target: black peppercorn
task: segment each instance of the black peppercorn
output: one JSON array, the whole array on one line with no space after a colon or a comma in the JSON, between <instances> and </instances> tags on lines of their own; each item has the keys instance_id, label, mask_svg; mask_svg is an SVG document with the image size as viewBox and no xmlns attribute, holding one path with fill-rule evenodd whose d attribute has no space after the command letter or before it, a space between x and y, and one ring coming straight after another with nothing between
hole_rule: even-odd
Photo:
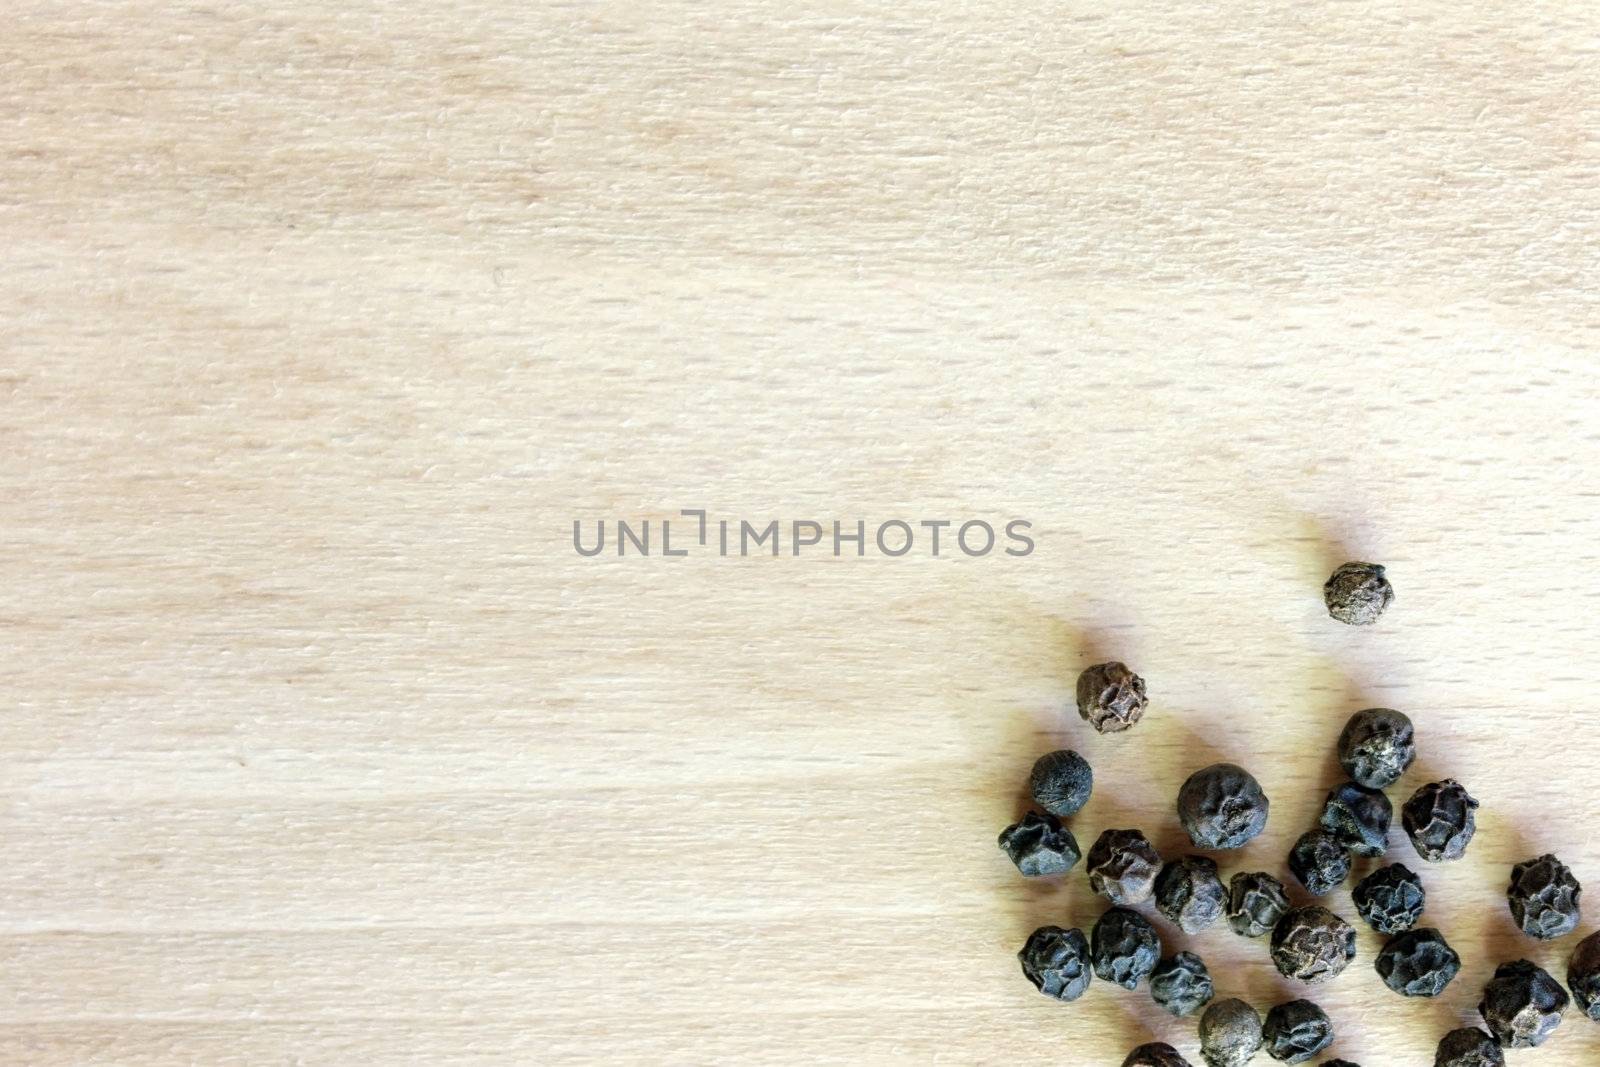
<instances>
[{"instance_id":1,"label":"black peppercorn","mask_svg":"<svg viewBox=\"0 0 1600 1067\"><path fill-rule=\"evenodd\" d=\"M1018 954L1024 974L1033 985L1046 995L1067 1002L1077 1000L1087 989L1091 980L1091 964L1089 947L1081 930L1044 926L1035 930Z\"/></svg>"},{"instance_id":2,"label":"black peppercorn","mask_svg":"<svg viewBox=\"0 0 1600 1067\"><path fill-rule=\"evenodd\" d=\"M1131 830L1107 830L1101 833L1089 852L1086 868L1091 889L1119 905L1137 904L1151 895L1161 864L1159 855L1143 833Z\"/></svg>"},{"instance_id":3,"label":"black peppercorn","mask_svg":"<svg viewBox=\"0 0 1600 1067\"><path fill-rule=\"evenodd\" d=\"M1030 788L1033 799L1044 810L1061 818L1068 818L1077 813L1089 800L1093 785L1093 774L1090 765L1076 752L1069 750L1059 750L1040 757L1033 766L1030 778Z\"/></svg>"},{"instance_id":4,"label":"black peppercorn","mask_svg":"<svg viewBox=\"0 0 1600 1067\"><path fill-rule=\"evenodd\" d=\"M1141 720L1148 704L1144 680L1118 661L1092 665L1081 673L1077 682L1076 699L1080 716L1099 733L1124 731Z\"/></svg>"},{"instance_id":5,"label":"black peppercorn","mask_svg":"<svg viewBox=\"0 0 1600 1067\"><path fill-rule=\"evenodd\" d=\"M1349 562L1338 567L1326 582L1324 588L1325 603L1330 616L1338 621L1352 625L1369 625L1376 622L1392 602L1394 595L1392 587L1386 578L1384 566L1363 562Z\"/></svg>"},{"instance_id":6,"label":"black peppercorn","mask_svg":"<svg viewBox=\"0 0 1600 1067\"><path fill-rule=\"evenodd\" d=\"M1266 1050L1273 1059L1292 1064L1304 1062L1330 1045L1334 1039L1332 1023L1327 1014L1314 1003L1301 999L1275 1006L1267 1014L1263 1030Z\"/></svg>"},{"instance_id":7,"label":"black peppercorn","mask_svg":"<svg viewBox=\"0 0 1600 1067\"><path fill-rule=\"evenodd\" d=\"M1505 1067L1506 1061L1504 1055L1495 1039L1481 1029L1470 1027L1465 1027L1448 1032L1440 1042L1435 1056L1434 1067Z\"/></svg>"},{"instance_id":8,"label":"black peppercorn","mask_svg":"<svg viewBox=\"0 0 1600 1067\"><path fill-rule=\"evenodd\" d=\"M1253 776L1234 764L1218 763L1193 773L1181 787L1177 803L1177 812L1181 823L1195 845L1202 849L1214 851L1239 848L1257 836L1266 828L1270 802Z\"/></svg>"},{"instance_id":9,"label":"black peppercorn","mask_svg":"<svg viewBox=\"0 0 1600 1067\"><path fill-rule=\"evenodd\" d=\"M999 836L999 845L1009 856L1023 875L1033 877L1065 873L1077 863L1081 854L1073 836L1054 815L1028 812L1021 821L1006 828Z\"/></svg>"},{"instance_id":10,"label":"black peppercorn","mask_svg":"<svg viewBox=\"0 0 1600 1067\"><path fill-rule=\"evenodd\" d=\"M1091 932L1091 952L1095 974L1102 979L1132 990L1153 971L1159 960L1161 949L1159 936L1153 926L1140 913L1121 907L1114 907L1107 910L1097 921Z\"/></svg>"},{"instance_id":11,"label":"black peppercorn","mask_svg":"<svg viewBox=\"0 0 1600 1067\"><path fill-rule=\"evenodd\" d=\"M1541 940L1548 940L1565 935L1577 927L1580 916L1579 901L1581 887L1569 869L1553 855L1546 854L1535 859L1519 863L1513 868L1508 893L1508 902L1513 917L1519 927L1528 935Z\"/></svg>"},{"instance_id":12,"label":"black peppercorn","mask_svg":"<svg viewBox=\"0 0 1600 1067\"><path fill-rule=\"evenodd\" d=\"M1236 998L1213 1003L1202 1016L1199 1026L1199 1033L1203 1058L1208 1067L1242 1067L1261 1049L1263 1042L1262 1021L1258 1013L1246 1003Z\"/></svg>"},{"instance_id":13,"label":"black peppercorn","mask_svg":"<svg viewBox=\"0 0 1600 1067\"><path fill-rule=\"evenodd\" d=\"M1383 934L1395 934L1411 929L1421 916L1425 903L1425 894L1419 877L1403 864L1396 863L1378 869L1367 876L1355 887L1352 896L1359 915L1376 931Z\"/></svg>"},{"instance_id":14,"label":"black peppercorn","mask_svg":"<svg viewBox=\"0 0 1600 1067\"><path fill-rule=\"evenodd\" d=\"M1447 779L1420 787L1402 809L1402 823L1419 856L1430 862L1458 860L1463 856L1475 832L1475 811L1479 805L1457 781Z\"/></svg>"},{"instance_id":15,"label":"black peppercorn","mask_svg":"<svg viewBox=\"0 0 1600 1067\"><path fill-rule=\"evenodd\" d=\"M1567 980L1574 1000L1580 1009L1591 1019L1600 1021L1600 932L1587 937L1577 945L1569 961Z\"/></svg>"},{"instance_id":16,"label":"black peppercorn","mask_svg":"<svg viewBox=\"0 0 1600 1067\"><path fill-rule=\"evenodd\" d=\"M1227 912L1230 925L1239 935L1255 938L1269 933L1288 910L1289 904L1283 884L1274 877L1264 872L1237 872L1230 880Z\"/></svg>"},{"instance_id":17,"label":"black peppercorn","mask_svg":"<svg viewBox=\"0 0 1600 1067\"><path fill-rule=\"evenodd\" d=\"M1288 857L1288 864L1292 873L1313 896L1322 896L1331 892L1346 880L1351 870L1351 853L1329 832L1319 828L1307 832L1296 841Z\"/></svg>"},{"instance_id":18,"label":"black peppercorn","mask_svg":"<svg viewBox=\"0 0 1600 1067\"><path fill-rule=\"evenodd\" d=\"M1190 855L1167 862L1156 879L1155 894L1158 911L1185 933L1195 933L1210 926L1222 916L1227 903L1227 893L1220 879L1216 863L1207 857Z\"/></svg>"},{"instance_id":19,"label":"black peppercorn","mask_svg":"<svg viewBox=\"0 0 1600 1067\"><path fill-rule=\"evenodd\" d=\"M1358 1067L1360 1066L1348 1061L1340 1059L1325 1061L1321 1067Z\"/></svg>"},{"instance_id":20,"label":"black peppercorn","mask_svg":"<svg viewBox=\"0 0 1600 1067\"><path fill-rule=\"evenodd\" d=\"M1395 992L1407 997L1433 997L1439 995L1458 974L1461 965L1459 956L1448 944L1437 929L1419 928L1398 935L1389 940L1376 958L1375 967L1385 984Z\"/></svg>"},{"instance_id":21,"label":"black peppercorn","mask_svg":"<svg viewBox=\"0 0 1600 1067\"><path fill-rule=\"evenodd\" d=\"M1355 855L1367 857L1381 857L1387 849L1387 837L1392 817L1392 804L1381 791L1364 787L1354 782L1347 782L1333 788L1327 795L1319 824L1332 834Z\"/></svg>"},{"instance_id":22,"label":"black peppercorn","mask_svg":"<svg viewBox=\"0 0 1600 1067\"><path fill-rule=\"evenodd\" d=\"M1355 930L1336 915L1322 907L1310 906L1295 909L1285 914L1274 928L1271 945L1272 959L1282 975L1311 984L1318 984L1336 977L1356 955Z\"/></svg>"},{"instance_id":23,"label":"black peppercorn","mask_svg":"<svg viewBox=\"0 0 1600 1067\"><path fill-rule=\"evenodd\" d=\"M1157 1042L1142 1045L1132 1051L1123 1062L1122 1067L1192 1067L1171 1045Z\"/></svg>"},{"instance_id":24,"label":"black peppercorn","mask_svg":"<svg viewBox=\"0 0 1600 1067\"><path fill-rule=\"evenodd\" d=\"M1150 990L1156 1003L1173 1015L1181 1017L1191 1015L1203 1008L1214 996L1213 982L1202 960L1195 954L1185 951L1161 961L1150 975Z\"/></svg>"},{"instance_id":25,"label":"black peppercorn","mask_svg":"<svg viewBox=\"0 0 1600 1067\"><path fill-rule=\"evenodd\" d=\"M1355 782L1368 788L1383 789L1397 782L1415 759L1414 727L1410 719L1399 711L1383 708L1372 708L1358 712L1349 719L1338 740L1338 754L1341 765Z\"/></svg>"},{"instance_id":26,"label":"black peppercorn","mask_svg":"<svg viewBox=\"0 0 1600 1067\"><path fill-rule=\"evenodd\" d=\"M1528 960L1519 960L1499 965L1485 988L1479 1010L1489 1029L1503 1048L1530 1048L1542 1044L1559 1025L1568 1001L1567 995L1551 975Z\"/></svg>"}]
</instances>

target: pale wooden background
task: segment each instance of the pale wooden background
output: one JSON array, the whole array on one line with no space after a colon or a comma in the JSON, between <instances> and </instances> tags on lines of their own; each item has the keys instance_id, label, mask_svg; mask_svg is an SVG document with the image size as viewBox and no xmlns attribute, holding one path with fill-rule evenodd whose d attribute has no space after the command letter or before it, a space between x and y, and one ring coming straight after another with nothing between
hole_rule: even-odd
<instances>
[{"instance_id":1,"label":"pale wooden background","mask_svg":"<svg viewBox=\"0 0 1600 1067\"><path fill-rule=\"evenodd\" d=\"M1274 799L1272 825L1242 861L1274 869L1336 775L1330 744L1351 710L1383 702L1416 717L1424 754L1395 800L1429 777L1458 776L1485 804L1468 861L1426 871L1430 913L1468 963L1438 1003L1402 1002L1371 973L1375 936L1343 979L1314 993L1341 1027L1336 1053L1371 1067L1425 1064L1497 961L1527 954L1562 972L1573 939L1539 947L1513 932L1501 898L1508 865L1547 848L1600 881L1597 571L1600 21L1590 4L1012 4L158 3L12 1L0 39L0 500L4 521L0 744L0 1062L11 1064L1117 1063L1132 1044L1161 1036L1195 1057L1194 1027L1102 983L1072 1007L1036 996L1012 956L1033 925L1094 920L1085 883L1024 884L994 845L1037 753L1071 744L1095 762L1101 787L1075 829L1139 825L1173 848L1178 781L1216 755L1252 766ZM662 516L697 505L734 518L1031 518L1039 549L1018 559L578 559L569 546L572 518ZM1081 665L1124 657L1149 679L1153 708L1134 734L1100 739L1063 712ZM1390 563L1399 601L1375 631L1342 629L1321 614L1319 583L1347 555ZM1193 939L1228 994L1288 998L1261 946L1219 928ZM1574 1016L1530 1064L1594 1064L1600 1027Z\"/></svg>"}]
</instances>

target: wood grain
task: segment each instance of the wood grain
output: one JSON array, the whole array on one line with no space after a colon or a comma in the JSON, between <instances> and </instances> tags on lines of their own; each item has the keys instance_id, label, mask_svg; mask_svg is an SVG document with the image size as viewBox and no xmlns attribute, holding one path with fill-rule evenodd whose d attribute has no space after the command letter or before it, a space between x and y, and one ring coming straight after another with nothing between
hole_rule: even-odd
<instances>
[{"instance_id":1,"label":"wood grain","mask_svg":"<svg viewBox=\"0 0 1600 1067\"><path fill-rule=\"evenodd\" d=\"M1036 755L1067 744L1092 759L1100 785L1075 832L1136 825L1177 850L1173 797L1187 771L1222 756L1253 767L1274 800L1269 833L1225 866L1275 869L1337 775L1331 742L1352 710L1383 703L1416 718L1424 755L1392 795L1452 775L1484 802L1469 859L1425 871L1429 916L1466 958L1461 978L1434 1004L1400 1001L1372 974L1373 935L1343 979L1314 993L1340 1029L1334 1053L1364 1064L1424 1064L1443 1030L1468 1020L1494 963L1526 954L1561 973L1574 938L1538 946L1513 931L1501 895L1510 863L1549 849L1597 880L1597 552L1600 34L1591 6L934 4L236 3L16 2L0 45L0 633L0 694L0 1061L17 1064L1118 1063L1132 1045L1159 1036L1196 1058L1195 1028L1102 983L1073 1007L1048 1003L1022 981L1012 954L1036 924L1090 925L1099 910L1081 878L1025 884L994 846ZM578 557L571 521L676 518L683 507L737 520L1030 519L1038 549L1028 557ZM1101 657L1127 659L1150 681L1152 712L1131 735L1097 738L1067 713L1076 671ZM1399 600L1371 631L1332 625L1317 599L1322 577L1346 557L1389 563ZM1226 993L1266 1007L1293 994L1257 945L1218 929L1190 938ZM1573 1014L1536 1059L1553 1067L1597 1062L1600 1028Z\"/></svg>"}]
</instances>

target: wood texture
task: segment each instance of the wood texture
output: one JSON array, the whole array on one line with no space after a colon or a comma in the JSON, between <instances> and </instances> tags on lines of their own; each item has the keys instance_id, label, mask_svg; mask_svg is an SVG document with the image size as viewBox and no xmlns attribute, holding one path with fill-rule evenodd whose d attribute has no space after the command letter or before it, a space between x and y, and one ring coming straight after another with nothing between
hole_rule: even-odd
<instances>
[{"instance_id":1,"label":"wood texture","mask_svg":"<svg viewBox=\"0 0 1600 1067\"><path fill-rule=\"evenodd\" d=\"M1511 862L1550 849L1596 881L1599 425L1596 20L1591 5L853 4L132 3L14 1L0 45L0 634L0 694L0 1061L17 1064L1117 1063L1134 1043L1161 1036L1196 1058L1194 1028L1102 983L1073 1007L1036 996L1012 955L1036 924L1090 924L1099 910L1082 879L1026 884L993 846L1037 754L1067 744L1094 762L1100 786L1075 831L1138 825L1175 850L1174 794L1185 773L1218 756L1254 767L1275 802L1268 834L1224 866L1274 869L1337 775L1331 742L1352 710L1384 703L1416 718L1424 756L1393 795L1453 775L1484 802L1469 859L1424 871L1430 912L1467 964L1437 1003L1405 1003L1378 984L1368 932L1355 967L1315 995L1340 1027L1335 1053L1366 1065L1425 1064L1440 1033L1467 1019L1495 962L1527 955L1562 973L1573 938L1540 947L1513 931L1501 896ZM579 558L571 521L660 519L696 506L733 520L1030 519L1031 557ZM1079 668L1122 657L1149 679L1152 713L1132 735L1098 738L1065 712ZM1388 562L1399 598L1373 631L1332 625L1317 600L1322 577L1347 557ZM1218 929L1192 938L1226 993L1267 1006L1292 995L1257 945ZM1537 1061L1574 1067L1600 1058L1600 1027L1572 1014Z\"/></svg>"}]
</instances>

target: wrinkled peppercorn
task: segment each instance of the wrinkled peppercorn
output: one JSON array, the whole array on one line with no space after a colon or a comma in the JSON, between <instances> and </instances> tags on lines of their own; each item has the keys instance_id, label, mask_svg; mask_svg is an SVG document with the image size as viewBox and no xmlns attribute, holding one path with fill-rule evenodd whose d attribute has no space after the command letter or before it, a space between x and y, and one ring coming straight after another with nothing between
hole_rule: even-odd
<instances>
[{"instance_id":1,"label":"wrinkled peppercorn","mask_svg":"<svg viewBox=\"0 0 1600 1067\"><path fill-rule=\"evenodd\" d=\"M1475 811L1479 805L1457 781L1447 779L1420 787L1402 809L1402 823L1419 856L1430 862L1452 861L1462 858L1475 832Z\"/></svg>"},{"instance_id":2,"label":"wrinkled peppercorn","mask_svg":"<svg viewBox=\"0 0 1600 1067\"><path fill-rule=\"evenodd\" d=\"M1352 895L1358 914L1376 931L1383 934L1395 934L1411 929L1421 916L1425 905L1425 894L1419 877L1403 864L1396 863L1375 870L1356 885Z\"/></svg>"},{"instance_id":3,"label":"wrinkled peppercorn","mask_svg":"<svg viewBox=\"0 0 1600 1067\"><path fill-rule=\"evenodd\" d=\"M1337 568L1325 583L1324 590L1325 603L1330 616L1338 621L1351 625L1369 625L1376 622L1393 601L1394 591L1385 576L1385 568L1381 565L1363 562L1348 562Z\"/></svg>"},{"instance_id":4,"label":"wrinkled peppercorn","mask_svg":"<svg viewBox=\"0 0 1600 1067\"><path fill-rule=\"evenodd\" d=\"M1227 893L1220 879L1216 863L1207 857L1190 855L1167 862L1155 881L1155 894L1158 911L1185 933L1195 933L1210 926L1222 916L1227 903Z\"/></svg>"},{"instance_id":5,"label":"wrinkled peppercorn","mask_svg":"<svg viewBox=\"0 0 1600 1067\"><path fill-rule=\"evenodd\" d=\"M1600 1021L1600 933L1595 933L1582 940L1576 947L1569 961L1567 980L1575 1002L1590 1019Z\"/></svg>"},{"instance_id":6,"label":"wrinkled peppercorn","mask_svg":"<svg viewBox=\"0 0 1600 1067\"><path fill-rule=\"evenodd\" d=\"M1054 875L1068 872L1078 861L1081 854L1073 836L1054 815L1028 812L1022 820L1006 828L999 836L999 845L1010 857L1022 874L1029 877Z\"/></svg>"},{"instance_id":7,"label":"wrinkled peppercorn","mask_svg":"<svg viewBox=\"0 0 1600 1067\"><path fill-rule=\"evenodd\" d=\"M1263 1042L1262 1021L1258 1013L1246 1003L1236 998L1213 1003L1201 1018L1199 1032L1203 1059L1209 1067L1242 1067L1261 1049Z\"/></svg>"},{"instance_id":8,"label":"wrinkled peppercorn","mask_svg":"<svg viewBox=\"0 0 1600 1067\"><path fill-rule=\"evenodd\" d=\"M1272 875L1262 872L1237 872L1230 880L1227 915L1231 926L1239 935L1255 938L1269 933L1288 910L1289 904L1283 884Z\"/></svg>"},{"instance_id":9,"label":"wrinkled peppercorn","mask_svg":"<svg viewBox=\"0 0 1600 1067\"><path fill-rule=\"evenodd\" d=\"M1046 811L1061 818L1067 818L1077 813L1090 798L1093 786L1093 773L1089 764L1075 751L1059 750L1040 757L1033 766L1030 777L1030 791L1035 802Z\"/></svg>"},{"instance_id":10,"label":"wrinkled peppercorn","mask_svg":"<svg viewBox=\"0 0 1600 1067\"><path fill-rule=\"evenodd\" d=\"M1448 944L1437 929L1419 928L1398 935L1389 940L1376 958L1375 967L1385 984L1395 992L1407 997L1431 997L1439 995L1458 974L1461 965L1459 956Z\"/></svg>"},{"instance_id":11,"label":"wrinkled peppercorn","mask_svg":"<svg viewBox=\"0 0 1600 1067\"><path fill-rule=\"evenodd\" d=\"M1519 960L1500 965L1485 988L1479 1010L1489 1029L1501 1046L1507 1048L1530 1048L1542 1044L1560 1024L1569 997L1551 975L1528 960Z\"/></svg>"},{"instance_id":12,"label":"wrinkled peppercorn","mask_svg":"<svg viewBox=\"0 0 1600 1067\"><path fill-rule=\"evenodd\" d=\"M1504 1055L1495 1039L1481 1029L1469 1027L1449 1031L1440 1042L1435 1056L1434 1067L1505 1067L1506 1061Z\"/></svg>"},{"instance_id":13,"label":"wrinkled peppercorn","mask_svg":"<svg viewBox=\"0 0 1600 1067\"><path fill-rule=\"evenodd\" d=\"M1203 1008L1214 996L1213 982L1202 960L1195 954L1185 951L1161 961L1150 975L1150 989L1154 1000L1169 1013L1179 1017L1191 1015Z\"/></svg>"},{"instance_id":14,"label":"wrinkled peppercorn","mask_svg":"<svg viewBox=\"0 0 1600 1067\"><path fill-rule=\"evenodd\" d=\"M1107 830L1101 833L1089 852L1086 869L1091 889L1119 905L1136 904L1150 897L1161 865L1160 857L1142 832L1131 830Z\"/></svg>"},{"instance_id":15,"label":"wrinkled peppercorn","mask_svg":"<svg viewBox=\"0 0 1600 1067\"><path fill-rule=\"evenodd\" d=\"M1381 857L1387 851L1387 837L1392 817L1392 804L1381 791L1367 788L1353 782L1346 782L1333 788L1327 795L1320 821L1320 826L1332 834L1353 854L1366 857Z\"/></svg>"},{"instance_id":16,"label":"wrinkled peppercorn","mask_svg":"<svg viewBox=\"0 0 1600 1067\"><path fill-rule=\"evenodd\" d=\"M1123 731L1140 721L1148 704L1144 681L1119 661L1092 665L1080 674L1076 689L1077 706L1081 717L1100 733Z\"/></svg>"},{"instance_id":17,"label":"wrinkled peppercorn","mask_svg":"<svg viewBox=\"0 0 1600 1067\"><path fill-rule=\"evenodd\" d=\"M1256 779L1240 767L1229 763L1218 763L1196 772L1187 779L1179 791L1177 812L1181 823L1195 845L1202 849L1214 851L1239 848L1260 834L1266 826L1269 812L1269 802Z\"/></svg>"},{"instance_id":18,"label":"wrinkled peppercorn","mask_svg":"<svg viewBox=\"0 0 1600 1067\"><path fill-rule=\"evenodd\" d=\"M1271 1058L1291 1064L1302 1063L1330 1045L1334 1039L1332 1023L1327 1014L1314 1003L1301 999L1275 1006L1267 1014L1263 1030L1266 1049Z\"/></svg>"},{"instance_id":19,"label":"wrinkled peppercorn","mask_svg":"<svg viewBox=\"0 0 1600 1067\"><path fill-rule=\"evenodd\" d=\"M1123 1062L1122 1067L1192 1067L1171 1045L1157 1042L1142 1045L1132 1051Z\"/></svg>"},{"instance_id":20,"label":"wrinkled peppercorn","mask_svg":"<svg viewBox=\"0 0 1600 1067\"><path fill-rule=\"evenodd\" d=\"M1508 894L1508 903L1513 917L1519 927L1528 935L1541 940L1548 940L1562 936L1576 928L1580 918L1579 902L1581 887L1569 869L1553 855L1547 854L1518 864L1512 870Z\"/></svg>"},{"instance_id":21,"label":"wrinkled peppercorn","mask_svg":"<svg viewBox=\"0 0 1600 1067\"><path fill-rule=\"evenodd\" d=\"M1055 926L1044 926L1035 930L1018 953L1024 975L1041 993L1067 1003L1077 999L1087 990L1091 980L1091 964L1089 947L1082 932L1076 929L1065 929Z\"/></svg>"},{"instance_id":22,"label":"wrinkled peppercorn","mask_svg":"<svg viewBox=\"0 0 1600 1067\"><path fill-rule=\"evenodd\" d=\"M1114 907L1107 910L1097 921L1091 932L1091 953L1095 974L1102 979L1132 990L1153 971L1160 958L1161 946L1159 937L1153 926L1140 913L1121 907Z\"/></svg>"},{"instance_id":23,"label":"wrinkled peppercorn","mask_svg":"<svg viewBox=\"0 0 1600 1067\"><path fill-rule=\"evenodd\" d=\"M1311 984L1318 984L1337 977L1354 957L1356 950L1355 930L1333 913L1317 905L1295 909L1285 914L1274 928L1271 945L1272 959L1281 974Z\"/></svg>"},{"instance_id":24,"label":"wrinkled peppercorn","mask_svg":"<svg viewBox=\"0 0 1600 1067\"><path fill-rule=\"evenodd\" d=\"M1338 740L1338 754L1341 765L1354 781L1367 788L1383 789L1397 782L1415 759L1414 726L1407 716L1393 709L1372 708L1358 712L1349 719Z\"/></svg>"},{"instance_id":25,"label":"wrinkled peppercorn","mask_svg":"<svg viewBox=\"0 0 1600 1067\"><path fill-rule=\"evenodd\" d=\"M1307 832L1296 841L1288 857L1288 865L1292 873L1313 896L1322 896L1331 892L1346 880L1351 870L1351 853L1329 832L1319 828Z\"/></svg>"}]
</instances>

